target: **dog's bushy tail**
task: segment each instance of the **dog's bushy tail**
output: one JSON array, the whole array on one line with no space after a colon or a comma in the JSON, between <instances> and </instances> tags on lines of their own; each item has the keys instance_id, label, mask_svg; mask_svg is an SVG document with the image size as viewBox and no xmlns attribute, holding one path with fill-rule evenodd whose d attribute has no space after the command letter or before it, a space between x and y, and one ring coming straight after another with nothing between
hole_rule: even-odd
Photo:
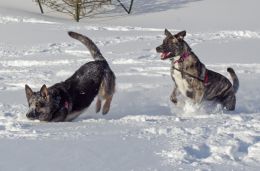
<instances>
[{"instance_id":1,"label":"dog's bushy tail","mask_svg":"<svg viewBox=\"0 0 260 171\"><path fill-rule=\"evenodd\" d=\"M229 72L229 74L230 74L233 81L233 88L235 92L235 94L238 90L239 86L239 81L237 76L235 72L232 68L227 68L227 72Z\"/></svg>"},{"instance_id":2,"label":"dog's bushy tail","mask_svg":"<svg viewBox=\"0 0 260 171\"><path fill-rule=\"evenodd\" d=\"M70 37L71 37L78 40L84 44L89 50L91 54L95 61L96 60L105 60L105 59L98 48L91 39L88 38L88 37L81 34L75 32L69 31L68 33Z\"/></svg>"}]
</instances>

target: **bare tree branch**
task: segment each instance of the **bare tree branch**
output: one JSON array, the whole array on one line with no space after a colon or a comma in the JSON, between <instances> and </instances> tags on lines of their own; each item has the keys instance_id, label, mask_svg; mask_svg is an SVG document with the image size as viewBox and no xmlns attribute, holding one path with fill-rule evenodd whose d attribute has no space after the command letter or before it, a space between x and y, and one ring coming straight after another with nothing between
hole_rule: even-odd
<instances>
[{"instance_id":1,"label":"bare tree branch","mask_svg":"<svg viewBox=\"0 0 260 171\"><path fill-rule=\"evenodd\" d=\"M100 8L104 5L110 5L112 0L32 0L39 4L40 8L42 6L44 6L52 10L67 14L71 16L76 20L78 21L80 19L90 15L92 13L96 12L98 8Z\"/></svg>"}]
</instances>

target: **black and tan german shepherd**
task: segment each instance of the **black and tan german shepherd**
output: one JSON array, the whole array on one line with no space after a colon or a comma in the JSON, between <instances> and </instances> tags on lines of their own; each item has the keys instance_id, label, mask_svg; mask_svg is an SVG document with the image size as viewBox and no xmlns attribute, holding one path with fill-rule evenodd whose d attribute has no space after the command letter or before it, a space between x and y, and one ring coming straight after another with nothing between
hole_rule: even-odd
<instances>
[{"instance_id":1,"label":"black and tan german shepherd","mask_svg":"<svg viewBox=\"0 0 260 171\"><path fill-rule=\"evenodd\" d=\"M184 96L192 99L194 103L200 103L205 100L214 101L220 103L227 110L234 110L236 103L236 97L235 95L238 89L239 85L239 81L236 74L232 68L228 68L227 70L230 74L233 81L233 86L227 78L220 74L215 72L208 69L204 65L195 54L184 39L186 35L186 31L182 31L174 35L173 35L165 28L165 32L166 38L163 40L163 44L157 47L156 51L161 54L161 60L171 59L171 74L172 78L175 83L175 86L171 95L171 101L176 104L178 103L177 96L179 92Z\"/></svg>"},{"instance_id":2,"label":"black and tan german shepherd","mask_svg":"<svg viewBox=\"0 0 260 171\"><path fill-rule=\"evenodd\" d=\"M116 77L98 48L89 38L80 34L73 32L68 32L69 36L80 41L88 48L95 61L88 62L82 66L69 78L63 82L58 83L48 88L44 84L38 92L33 92L31 88L27 85L25 85L25 90L27 99L29 106L29 110L26 115L29 119L35 120L59 122L60 121L70 121L77 117L85 109L89 106L97 95L96 109L96 113L100 111L103 99L105 101L103 106L102 113L105 114L109 112L110 106L115 89L115 81Z\"/></svg>"}]
</instances>

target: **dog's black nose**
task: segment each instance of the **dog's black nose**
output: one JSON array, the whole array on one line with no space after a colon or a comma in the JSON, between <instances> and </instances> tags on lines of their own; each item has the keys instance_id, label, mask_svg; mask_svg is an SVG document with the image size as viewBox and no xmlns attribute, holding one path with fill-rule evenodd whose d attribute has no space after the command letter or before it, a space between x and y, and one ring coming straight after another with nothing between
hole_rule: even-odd
<instances>
[{"instance_id":1,"label":"dog's black nose","mask_svg":"<svg viewBox=\"0 0 260 171\"><path fill-rule=\"evenodd\" d=\"M156 51L159 52L161 52L161 47L159 45L157 48L156 46Z\"/></svg>"},{"instance_id":2,"label":"dog's black nose","mask_svg":"<svg viewBox=\"0 0 260 171\"><path fill-rule=\"evenodd\" d=\"M30 112L26 114L26 117L30 119L32 119L36 118L36 114L34 112Z\"/></svg>"}]
</instances>

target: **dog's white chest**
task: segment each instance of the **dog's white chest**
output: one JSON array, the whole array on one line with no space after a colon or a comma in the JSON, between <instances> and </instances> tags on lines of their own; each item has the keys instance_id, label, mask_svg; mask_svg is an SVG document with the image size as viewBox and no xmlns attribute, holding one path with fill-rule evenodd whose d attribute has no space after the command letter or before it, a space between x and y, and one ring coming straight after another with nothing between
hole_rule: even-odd
<instances>
[{"instance_id":1,"label":"dog's white chest","mask_svg":"<svg viewBox=\"0 0 260 171\"><path fill-rule=\"evenodd\" d=\"M182 76L181 72L177 71L178 70L173 70L171 73L171 74L175 81L178 87L178 89L181 93L181 94L185 96L187 95L187 91L191 91L190 87L186 79L182 78ZM179 69L179 66L177 61L174 65L175 68L178 69ZM176 57L175 56L174 61L175 61L179 60L180 56Z\"/></svg>"}]
</instances>

